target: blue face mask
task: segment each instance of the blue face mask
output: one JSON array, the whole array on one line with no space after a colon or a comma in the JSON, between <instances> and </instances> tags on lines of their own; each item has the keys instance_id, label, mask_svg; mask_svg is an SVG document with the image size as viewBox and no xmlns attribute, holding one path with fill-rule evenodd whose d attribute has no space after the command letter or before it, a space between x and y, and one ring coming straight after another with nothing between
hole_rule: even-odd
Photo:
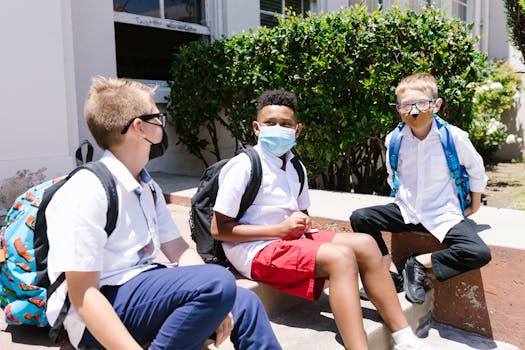
<instances>
[{"instance_id":1,"label":"blue face mask","mask_svg":"<svg viewBox=\"0 0 525 350\"><path fill-rule=\"evenodd\" d=\"M296 134L296 128L287 128L276 125L274 126L259 126L259 134L258 141L261 145L262 148L268 151L274 155L280 157L290 150L296 143L295 132Z\"/></svg>"}]
</instances>

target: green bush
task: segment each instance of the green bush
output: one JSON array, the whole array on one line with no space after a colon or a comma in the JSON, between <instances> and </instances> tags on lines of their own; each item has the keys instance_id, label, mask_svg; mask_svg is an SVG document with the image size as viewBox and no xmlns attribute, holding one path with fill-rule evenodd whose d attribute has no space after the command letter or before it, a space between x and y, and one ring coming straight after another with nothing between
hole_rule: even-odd
<instances>
[{"instance_id":1,"label":"green bush","mask_svg":"<svg viewBox=\"0 0 525 350\"><path fill-rule=\"evenodd\" d=\"M471 140L478 151L484 158L486 162L490 161L493 154L498 149L501 144L519 141L515 135L508 135L507 128L501 121L501 116L503 112L513 106L516 93L520 90L521 82L519 77L510 66L499 62L495 62L487 66L485 79L480 83L472 84L475 88L475 93L473 99L474 118L468 131Z\"/></svg>"},{"instance_id":2,"label":"green bush","mask_svg":"<svg viewBox=\"0 0 525 350\"><path fill-rule=\"evenodd\" d=\"M299 119L305 126L297 148L309 171L310 184L313 188L387 194L384 137L398 122L394 107L395 99L394 90L400 79L416 72L429 72L435 76L440 87L440 95L444 100L443 117L458 126L468 130L474 115L472 103L476 86L487 74L486 56L476 50L468 28L460 21L446 17L443 12L434 8L428 8L419 13L393 8L383 12L368 13L364 6L355 6L341 12L317 15L304 18L290 14L289 18L279 20L279 26L235 36L228 40L220 40L210 44L194 43L187 46L174 56L169 109L181 142L207 165L206 159L211 155L218 159L232 156L220 154L217 144L217 127L224 126L239 143L256 143L250 122L256 118L255 100L266 89L285 89L295 92L299 101Z\"/></svg>"}]
</instances>

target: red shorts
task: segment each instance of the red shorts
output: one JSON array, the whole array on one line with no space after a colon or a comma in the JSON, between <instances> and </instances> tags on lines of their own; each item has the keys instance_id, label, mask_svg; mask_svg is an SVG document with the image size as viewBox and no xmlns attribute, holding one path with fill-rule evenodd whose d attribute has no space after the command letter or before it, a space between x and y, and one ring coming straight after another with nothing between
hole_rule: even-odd
<instances>
[{"instance_id":1,"label":"red shorts","mask_svg":"<svg viewBox=\"0 0 525 350\"><path fill-rule=\"evenodd\" d=\"M332 241L336 232L330 231L317 231L319 232L307 234L306 239L286 240L280 240L272 242L257 253L252 262L251 273L252 279L262 282L272 287L287 293L310 300L315 300L320 297L326 278L315 278L315 267L317 252L321 244Z\"/></svg>"}]
</instances>

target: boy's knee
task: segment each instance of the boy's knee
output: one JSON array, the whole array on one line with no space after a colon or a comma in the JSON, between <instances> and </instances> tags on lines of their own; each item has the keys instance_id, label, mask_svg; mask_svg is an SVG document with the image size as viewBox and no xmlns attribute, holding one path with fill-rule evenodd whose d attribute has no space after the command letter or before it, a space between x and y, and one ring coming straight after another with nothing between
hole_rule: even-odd
<instances>
[{"instance_id":1,"label":"boy's knee","mask_svg":"<svg viewBox=\"0 0 525 350\"><path fill-rule=\"evenodd\" d=\"M329 259L327 261L327 269L333 273L342 269L346 270L351 273L358 273L357 267L357 263L356 256L352 248L342 245L333 245L330 249L329 255Z\"/></svg>"},{"instance_id":2,"label":"boy's knee","mask_svg":"<svg viewBox=\"0 0 525 350\"><path fill-rule=\"evenodd\" d=\"M366 209L362 208L353 211L349 219L352 227L355 231L359 228L365 219L366 217L365 210Z\"/></svg>"},{"instance_id":3,"label":"boy's knee","mask_svg":"<svg viewBox=\"0 0 525 350\"><path fill-rule=\"evenodd\" d=\"M205 265L206 268L207 280L210 286L212 286L220 300L234 300L236 296L236 291L237 291L235 279L232 273L223 267L222 266L210 264L211 265Z\"/></svg>"},{"instance_id":4,"label":"boy's knee","mask_svg":"<svg viewBox=\"0 0 525 350\"><path fill-rule=\"evenodd\" d=\"M489 263L491 260L492 259L490 249L486 246L479 250L478 255L478 259L479 267L481 267Z\"/></svg>"},{"instance_id":5,"label":"boy's knee","mask_svg":"<svg viewBox=\"0 0 525 350\"><path fill-rule=\"evenodd\" d=\"M247 289L241 287L237 287L237 297L236 301L242 309L257 310L263 308L262 304L258 296L253 292Z\"/></svg>"}]
</instances>

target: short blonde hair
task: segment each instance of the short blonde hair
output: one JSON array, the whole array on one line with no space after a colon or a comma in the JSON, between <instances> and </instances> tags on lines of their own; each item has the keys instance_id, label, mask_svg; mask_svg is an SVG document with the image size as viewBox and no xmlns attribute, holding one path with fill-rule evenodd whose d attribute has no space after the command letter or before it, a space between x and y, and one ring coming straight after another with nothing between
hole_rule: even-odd
<instances>
[{"instance_id":1,"label":"short blonde hair","mask_svg":"<svg viewBox=\"0 0 525 350\"><path fill-rule=\"evenodd\" d=\"M420 91L426 94L432 98L438 98L438 89L437 84L435 78L431 74L427 73L417 73L412 75L408 76L401 80L395 91L396 97L399 98L399 95L402 94L408 90L415 90Z\"/></svg>"},{"instance_id":2,"label":"short blonde hair","mask_svg":"<svg viewBox=\"0 0 525 350\"><path fill-rule=\"evenodd\" d=\"M138 82L130 80L118 78L108 78L97 76L92 79L92 83L87 95L85 102L84 113L87 124L97 144L103 149L108 149L110 146L121 143L123 136L120 132L125 125L132 119L138 116L151 113L151 109L154 104L153 96L155 89Z\"/></svg>"}]
</instances>

